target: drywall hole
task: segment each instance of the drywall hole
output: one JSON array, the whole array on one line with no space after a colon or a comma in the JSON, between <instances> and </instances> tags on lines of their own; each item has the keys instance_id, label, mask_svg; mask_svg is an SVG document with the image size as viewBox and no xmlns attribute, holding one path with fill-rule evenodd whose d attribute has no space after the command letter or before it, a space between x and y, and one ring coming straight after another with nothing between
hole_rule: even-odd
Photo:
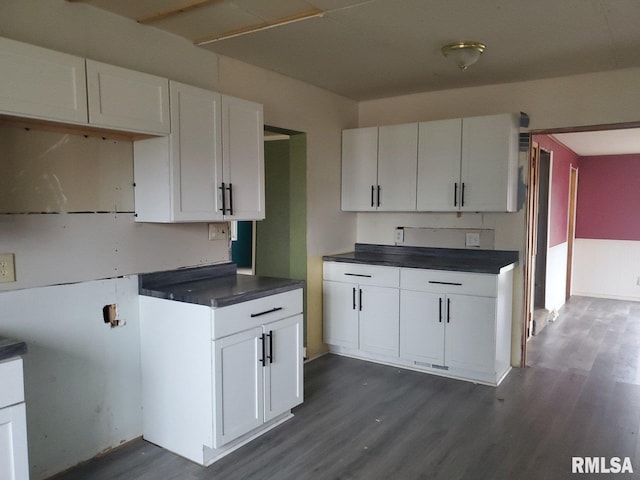
<instances>
[{"instance_id":1,"label":"drywall hole","mask_svg":"<svg viewBox=\"0 0 640 480\"><path fill-rule=\"evenodd\" d=\"M117 310L117 304L109 304L104 306L102 310L104 323L109 324L113 328L119 326L124 326L125 322L118 319Z\"/></svg>"}]
</instances>

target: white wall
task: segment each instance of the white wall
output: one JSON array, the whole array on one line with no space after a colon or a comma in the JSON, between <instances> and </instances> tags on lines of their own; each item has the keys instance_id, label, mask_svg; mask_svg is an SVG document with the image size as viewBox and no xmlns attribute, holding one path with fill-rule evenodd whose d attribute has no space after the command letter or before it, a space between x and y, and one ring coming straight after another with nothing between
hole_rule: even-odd
<instances>
[{"instance_id":1,"label":"white wall","mask_svg":"<svg viewBox=\"0 0 640 480\"><path fill-rule=\"evenodd\" d=\"M567 255L568 243L565 242L552 247L547 250L547 258L545 288L545 308L550 311L558 311L565 304L566 289Z\"/></svg>"},{"instance_id":2,"label":"white wall","mask_svg":"<svg viewBox=\"0 0 640 480\"><path fill-rule=\"evenodd\" d=\"M574 246L572 281L572 295L576 295L636 301L640 301L640 241L588 239L576 238Z\"/></svg>"},{"instance_id":3,"label":"white wall","mask_svg":"<svg viewBox=\"0 0 640 480\"><path fill-rule=\"evenodd\" d=\"M640 104L640 68L515 83L423 93L361 102L359 127L409 122L523 111L530 116L530 129L535 130L586 125L598 125L640 121L636 106ZM495 227L496 249L517 249L523 259L526 228L523 210L516 213L494 214L489 215L465 214L458 218L455 214L406 214L398 216L358 214L358 242L382 241L386 243L392 242L392 229L396 224L437 228L446 227L468 228ZM523 314L522 270L521 265L514 271L514 296L512 350L512 364L519 365ZM521 154L520 168L528 164ZM524 181L528 182L524 168Z\"/></svg>"},{"instance_id":4,"label":"white wall","mask_svg":"<svg viewBox=\"0 0 640 480\"><path fill-rule=\"evenodd\" d=\"M7 292L0 295L0 334L16 338L27 338L29 351L24 358L29 454L32 480L45 478L93 456L104 449L139 436L141 432L141 400L137 276L89 282L72 285L54 286ZM103 323L102 314L103 305L117 303L120 319L126 320L126 326L113 328Z\"/></svg>"}]
</instances>

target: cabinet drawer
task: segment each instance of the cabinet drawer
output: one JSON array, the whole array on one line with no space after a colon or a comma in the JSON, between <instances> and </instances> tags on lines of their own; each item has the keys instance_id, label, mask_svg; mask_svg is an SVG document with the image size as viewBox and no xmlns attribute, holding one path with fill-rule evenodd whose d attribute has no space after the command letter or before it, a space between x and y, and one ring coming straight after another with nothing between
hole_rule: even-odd
<instances>
[{"instance_id":1,"label":"cabinet drawer","mask_svg":"<svg viewBox=\"0 0 640 480\"><path fill-rule=\"evenodd\" d=\"M396 267L388 267L362 264L338 262L324 262L323 267L323 279L335 281L357 283L362 285L366 285L388 287L393 287L397 288L399 284L400 269Z\"/></svg>"},{"instance_id":2,"label":"cabinet drawer","mask_svg":"<svg viewBox=\"0 0 640 480\"><path fill-rule=\"evenodd\" d=\"M265 297L213 310L212 321L212 338L215 339L246 330L270 322L302 313L303 309L302 288Z\"/></svg>"},{"instance_id":3,"label":"cabinet drawer","mask_svg":"<svg viewBox=\"0 0 640 480\"><path fill-rule=\"evenodd\" d=\"M3 385L0 389L0 408L16 404L24 401L23 368L22 358L18 358L0 363L0 385Z\"/></svg>"},{"instance_id":4,"label":"cabinet drawer","mask_svg":"<svg viewBox=\"0 0 640 480\"><path fill-rule=\"evenodd\" d=\"M464 294L491 297L497 297L497 276L492 274L488 274L419 269L402 268L401 273L400 289L422 291L437 293L443 293Z\"/></svg>"}]
</instances>

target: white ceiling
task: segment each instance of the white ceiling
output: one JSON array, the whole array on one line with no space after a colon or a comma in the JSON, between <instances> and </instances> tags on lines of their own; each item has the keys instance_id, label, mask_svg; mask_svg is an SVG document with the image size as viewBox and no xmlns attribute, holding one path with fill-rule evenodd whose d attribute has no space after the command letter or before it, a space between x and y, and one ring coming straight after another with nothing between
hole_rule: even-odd
<instances>
[{"instance_id":1,"label":"white ceiling","mask_svg":"<svg viewBox=\"0 0 640 480\"><path fill-rule=\"evenodd\" d=\"M85 3L140 22L149 28L159 28L187 38L194 42L237 33L242 34L203 45L206 49L298 79L355 100L363 100L419 92L537 79L640 66L640 0L267 0L67 0L72 3ZM612 132L557 134L559 140L580 155L640 153L639 130L617 130ZM441 46L461 39L484 42L488 47L479 62L463 72L441 54ZM284 21L319 13L323 15L292 22ZM273 28L255 29L275 24Z\"/></svg>"},{"instance_id":2,"label":"white ceiling","mask_svg":"<svg viewBox=\"0 0 640 480\"><path fill-rule=\"evenodd\" d=\"M193 41L283 20L292 16L323 11L324 15L207 44L202 47L318 86L356 100L395 96L400 94L551 77L640 66L640 0L275 0L68 0L75 3L85 3L140 21L151 28L160 28L185 37ZM440 48L445 44L463 40L473 40L486 43L487 49L478 63L464 73L441 55ZM144 17L183 7L184 12L148 20Z\"/></svg>"},{"instance_id":3,"label":"white ceiling","mask_svg":"<svg viewBox=\"0 0 640 480\"><path fill-rule=\"evenodd\" d=\"M640 153L640 129L634 128L627 129L600 131L568 133L555 134L553 135L556 139L576 153L581 156L619 155L628 154L636 154Z\"/></svg>"}]
</instances>

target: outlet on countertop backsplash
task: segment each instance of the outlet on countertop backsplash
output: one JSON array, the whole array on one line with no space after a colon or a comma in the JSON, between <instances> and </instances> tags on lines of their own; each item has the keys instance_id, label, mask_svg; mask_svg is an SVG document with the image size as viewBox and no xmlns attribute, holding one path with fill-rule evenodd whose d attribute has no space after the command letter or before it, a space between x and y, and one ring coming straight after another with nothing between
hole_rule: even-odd
<instances>
[{"instance_id":1,"label":"outlet on countertop backsplash","mask_svg":"<svg viewBox=\"0 0 640 480\"><path fill-rule=\"evenodd\" d=\"M445 248L461 248L490 250L495 249L495 231L491 229L445 228L404 227L397 227L395 233L395 244L398 245L424 247Z\"/></svg>"}]
</instances>

